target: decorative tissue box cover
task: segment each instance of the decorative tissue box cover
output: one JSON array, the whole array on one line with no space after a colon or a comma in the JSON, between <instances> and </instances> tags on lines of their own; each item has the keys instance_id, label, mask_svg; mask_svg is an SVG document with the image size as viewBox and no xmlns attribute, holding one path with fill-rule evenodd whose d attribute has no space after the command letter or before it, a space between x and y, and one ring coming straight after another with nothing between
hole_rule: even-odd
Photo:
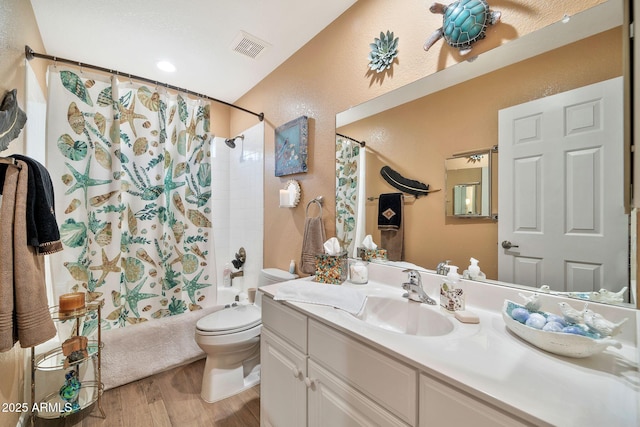
<instances>
[{"instance_id":1,"label":"decorative tissue box cover","mask_svg":"<svg viewBox=\"0 0 640 427\"><path fill-rule=\"evenodd\" d=\"M374 250L366 249L362 247L358 247L358 257L365 261L369 261L377 259L382 260L387 260L387 249L376 249Z\"/></svg>"},{"instance_id":2,"label":"decorative tissue box cover","mask_svg":"<svg viewBox=\"0 0 640 427\"><path fill-rule=\"evenodd\" d=\"M442 285L440 292L440 305L444 308L450 311L461 311L465 309L465 304L463 292L462 288L456 288L450 289L446 285Z\"/></svg>"},{"instance_id":3,"label":"decorative tissue box cover","mask_svg":"<svg viewBox=\"0 0 640 427\"><path fill-rule=\"evenodd\" d=\"M317 282L331 284L342 284L347 278L347 253L346 251L338 255L334 255L320 254L315 256L316 265L315 280Z\"/></svg>"}]
</instances>

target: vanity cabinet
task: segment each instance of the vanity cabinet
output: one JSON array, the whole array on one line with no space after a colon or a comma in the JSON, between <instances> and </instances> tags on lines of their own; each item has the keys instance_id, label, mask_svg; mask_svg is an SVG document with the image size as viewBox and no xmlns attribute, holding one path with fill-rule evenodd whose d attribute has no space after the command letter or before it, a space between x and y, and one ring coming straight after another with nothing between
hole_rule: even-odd
<instances>
[{"instance_id":1,"label":"vanity cabinet","mask_svg":"<svg viewBox=\"0 0 640 427\"><path fill-rule=\"evenodd\" d=\"M327 324L308 317L303 313L264 296L262 300L263 329L261 343L261 425L279 427L372 426L404 426L433 427L469 424L480 427L510 426L531 426L532 424L468 394L397 359L380 348L367 344Z\"/></svg>"},{"instance_id":2,"label":"vanity cabinet","mask_svg":"<svg viewBox=\"0 0 640 427\"><path fill-rule=\"evenodd\" d=\"M399 399L390 395L404 392L385 380L399 373L393 363L387 363L382 370L389 368L389 372L380 372L380 357L387 357L341 334L270 298L262 298L263 329L261 339L261 426L288 427L342 425L354 425L407 426L416 424L404 422L387 409L390 405L377 399L387 399L392 402L410 400L409 406L404 403L398 406L409 409L408 417L415 421L415 371L409 387L411 393ZM406 375L400 375L403 381L407 379Z\"/></svg>"}]
</instances>

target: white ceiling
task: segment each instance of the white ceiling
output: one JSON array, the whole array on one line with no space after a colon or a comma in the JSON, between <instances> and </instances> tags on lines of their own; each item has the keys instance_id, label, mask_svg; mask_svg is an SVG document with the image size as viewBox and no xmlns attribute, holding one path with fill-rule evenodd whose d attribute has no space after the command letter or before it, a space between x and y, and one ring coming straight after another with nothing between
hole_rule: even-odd
<instances>
[{"instance_id":1,"label":"white ceiling","mask_svg":"<svg viewBox=\"0 0 640 427\"><path fill-rule=\"evenodd\" d=\"M234 102L253 87L353 4L357 0L325 0L314 2L295 0L189 0L182 2L173 0L31 0L46 52L38 52L140 76L207 95L228 102ZM270 44L255 60L232 51L231 46L241 30ZM173 74L161 71L155 66L159 60L168 60L178 68Z\"/></svg>"}]
</instances>

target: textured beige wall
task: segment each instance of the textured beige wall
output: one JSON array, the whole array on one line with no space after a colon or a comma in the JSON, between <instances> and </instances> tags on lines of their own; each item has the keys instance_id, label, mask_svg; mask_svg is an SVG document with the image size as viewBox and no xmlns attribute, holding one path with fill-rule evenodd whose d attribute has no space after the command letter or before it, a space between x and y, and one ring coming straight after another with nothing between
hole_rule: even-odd
<instances>
[{"instance_id":1,"label":"textured beige wall","mask_svg":"<svg viewBox=\"0 0 640 427\"><path fill-rule=\"evenodd\" d=\"M21 0L1 0L0 5L0 95L2 99L7 91L17 88L19 105L25 109L25 81L24 48L25 44L42 52L43 46L32 9L29 1ZM10 352L0 353L0 403L17 403L28 402L29 396L23 396L23 392L25 377L24 363L25 351L16 345ZM24 153L24 130L18 139L11 142L8 150L0 153L4 157L11 153ZM15 426L20 416L19 412L0 412L0 426ZM44 64L31 63L44 91L45 83Z\"/></svg>"},{"instance_id":2,"label":"textured beige wall","mask_svg":"<svg viewBox=\"0 0 640 427\"><path fill-rule=\"evenodd\" d=\"M265 160L265 207L264 266L287 269L290 258L299 261L307 202L318 195L325 196L324 222L328 237L335 235L335 114L363 102L464 60L455 52L440 41L427 53L422 49L423 43L435 29L441 26L441 16L432 14L427 9L430 2L416 1L360 0L236 103L254 111L263 111L266 117ZM501 3L502 22L490 28L487 38L476 44L471 54L478 54L561 19L564 14L571 14L602 2L595 0L576 0L564 2L562 7L544 0ZM309 173L282 177L274 177L274 128L302 115L310 117ZM399 39L399 55L393 68L379 75L368 70L369 45L380 32L392 30ZM302 187L302 201L296 209L278 209L278 190L291 178L299 180ZM256 118L240 112L231 112L231 131L235 133L254 124Z\"/></svg>"}]
</instances>

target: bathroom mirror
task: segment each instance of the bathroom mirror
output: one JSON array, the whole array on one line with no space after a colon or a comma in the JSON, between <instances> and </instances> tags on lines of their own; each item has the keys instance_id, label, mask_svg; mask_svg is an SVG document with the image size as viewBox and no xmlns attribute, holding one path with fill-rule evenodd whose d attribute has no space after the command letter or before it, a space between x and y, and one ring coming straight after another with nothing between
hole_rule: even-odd
<instances>
[{"instance_id":1,"label":"bathroom mirror","mask_svg":"<svg viewBox=\"0 0 640 427\"><path fill-rule=\"evenodd\" d=\"M624 2L609 0L572 16L569 20L552 24L483 53L474 62L465 61L449 67L336 115L336 132L366 142L366 197L371 198L393 190L379 179L380 166L388 165L403 175L443 190L415 200L405 201L405 261L432 270L443 260L449 259L463 271L472 257L480 260L480 267L491 281L509 286L521 286L507 281L498 281L498 251L505 251L498 241L498 221L489 219L497 213L499 193L491 190L489 203L493 211L487 217L481 206L470 214L453 214L454 185L449 185L449 173L443 166L452 153L469 151L481 147L491 147L498 144L498 110L621 76L628 86L627 67L630 61L625 29ZM625 172L618 189L624 192L624 200L629 200L630 167L629 162L629 118L625 117L625 160L618 167ZM366 201L364 217L365 234L372 234L375 243L380 243L380 235L377 229L377 202ZM483 194L474 179L459 183L470 184L456 191ZM635 259L627 243L636 241L630 230L623 242L627 259ZM489 173L495 189L501 169L497 162ZM611 290L634 286L636 281L604 285ZM629 91L627 86L625 104L630 105ZM634 266L625 266L631 269L630 277L635 277ZM337 144L344 145L344 140L337 139Z\"/></svg>"},{"instance_id":2,"label":"bathroom mirror","mask_svg":"<svg viewBox=\"0 0 640 427\"><path fill-rule=\"evenodd\" d=\"M461 153L445 160L445 172L446 176L445 193L445 214L450 217L465 218L492 218L491 196L492 190L491 170L494 163L493 154L498 148L489 150Z\"/></svg>"}]
</instances>

